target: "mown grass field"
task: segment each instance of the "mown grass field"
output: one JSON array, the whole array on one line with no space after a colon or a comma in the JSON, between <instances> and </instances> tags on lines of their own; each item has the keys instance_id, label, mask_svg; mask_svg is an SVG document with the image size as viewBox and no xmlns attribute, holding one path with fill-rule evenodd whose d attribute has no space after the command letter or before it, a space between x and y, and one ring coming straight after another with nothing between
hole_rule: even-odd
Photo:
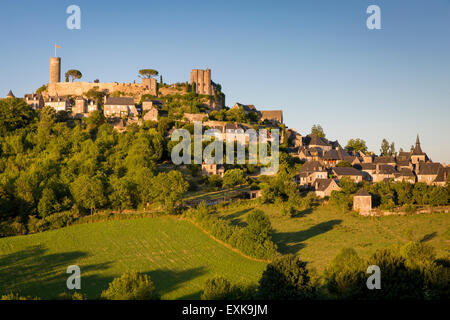
<instances>
[{"instance_id":1,"label":"mown grass field","mask_svg":"<svg viewBox=\"0 0 450 320\"><path fill-rule=\"evenodd\" d=\"M313 268L321 273L327 264L334 258L341 248L354 248L361 256L366 257L372 254L375 250L397 244L403 244L409 241L423 241L433 246L439 257L448 257L450 250L450 214L438 213L400 216L364 217L354 213L343 213L328 205L302 211L293 218L281 215L281 210L272 205L258 205L255 201L254 205L268 214L274 229L273 239L281 253L292 253L297 254ZM245 224L245 217L253 208L242 208L240 209L224 209L218 214L238 224Z\"/></svg>"},{"instance_id":2,"label":"mown grass field","mask_svg":"<svg viewBox=\"0 0 450 320\"><path fill-rule=\"evenodd\" d=\"M66 291L66 268L70 265L79 265L82 273L81 291L91 299L97 298L112 279L129 270L143 272L150 275L163 299L196 299L200 297L202 286L206 279L216 275L223 275L235 283L257 283L266 264L247 259L215 241L188 221L165 218L146 218L144 219L113 221L71 226L66 228L37 234L0 239L0 293L19 292L23 295L31 295L46 299L53 298Z\"/></svg>"}]
</instances>

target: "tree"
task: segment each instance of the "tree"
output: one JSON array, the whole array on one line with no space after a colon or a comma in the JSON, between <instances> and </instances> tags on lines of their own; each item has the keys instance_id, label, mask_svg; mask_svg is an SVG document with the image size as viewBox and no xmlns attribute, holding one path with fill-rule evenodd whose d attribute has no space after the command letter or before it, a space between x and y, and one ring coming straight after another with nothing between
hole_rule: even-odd
<instances>
[{"instance_id":1,"label":"tree","mask_svg":"<svg viewBox=\"0 0 450 320\"><path fill-rule=\"evenodd\" d=\"M7 132L13 131L20 128L24 128L28 126L35 118L35 112L26 102L21 99L17 99L0 99L0 135L3 135Z\"/></svg>"},{"instance_id":2,"label":"tree","mask_svg":"<svg viewBox=\"0 0 450 320\"><path fill-rule=\"evenodd\" d=\"M366 143L364 140L358 138L356 139L350 139L347 144L345 148L346 150L351 151L359 151L364 153L367 152L367 148Z\"/></svg>"},{"instance_id":3,"label":"tree","mask_svg":"<svg viewBox=\"0 0 450 320\"><path fill-rule=\"evenodd\" d=\"M306 268L306 262L301 261L299 257L289 254L277 258L268 265L259 282L259 293L262 299L279 300L288 300L309 299L314 297L315 289L311 283L309 274Z\"/></svg>"},{"instance_id":4,"label":"tree","mask_svg":"<svg viewBox=\"0 0 450 320\"><path fill-rule=\"evenodd\" d=\"M157 70L151 69L143 69L139 70L139 77L144 78L150 79L150 78L158 76L159 72Z\"/></svg>"},{"instance_id":5,"label":"tree","mask_svg":"<svg viewBox=\"0 0 450 320\"><path fill-rule=\"evenodd\" d=\"M366 278L365 267L366 269L366 263L363 259L359 257L355 250L350 248L340 249L342 250L338 254L325 269L324 275L327 287L330 293L341 299L353 299L362 297L367 289L365 288Z\"/></svg>"},{"instance_id":6,"label":"tree","mask_svg":"<svg viewBox=\"0 0 450 320\"><path fill-rule=\"evenodd\" d=\"M383 139L382 142L380 150L380 155L383 156L394 156L396 155L395 144L393 141L390 145L389 142L385 139Z\"/></svg>"},{"instance_id":7,"label":"tree","mask_svg":"<svg viewBox=\"0 0 450 320\"><path fill-rule=\"evenodd\" d=\"M231 284L225 277L218 276L211 279L207 279L203 287L203 292L201 296L201 300L226 300L233 299L233 289Z\"/></svg>"},{"instance_id":8,"label":"tree","mask_svg":"<svg viewBox=\"0 0 450 320\"><path fill-rule=\"evenodd\" d=\"M70 189L73 197L77 205L82 209L89 210L92 212L97 208L105 204L106 202L106 198L104 194L102 182L98 178L94 177L90 177L86 175L81 175L73 182Z\"/></svg>"},{"instance_id":9,"label":"tree","mask_svg":"<svg viewBox=\"0 0 450 320\"><path fill-rule=\"evenodd\" d=\"M68 70L65 74L66 80L67 82L67 79L71 79L71 83L72 82L76 79L80 79L82 78L82 74L79 70L71 69L72 70Z\"/></svg>"},{"instance_id":10,"label":"tree","mask_svg":"<svg viewBox=\"0 0 450 320\"><path fill-rule=\"evenodd\" d=\"M245 179L243 171L240 169L232 169L227 171L226 171L223 178L223 187L228 188L226 187L231 187L245 183Z\"/></svg>"},{"instance_id":11,"label":"tree","mask_svg":"<svg viewBox=\"0 0 450 320\"><path fill-rule=\"evenodd\" d=\"M179 206L182 202L182 198L183 194L187 191L189 184L184 178L180 171L171 171L168 173L159 173L152 181L153 188L152 195L153 200L158 203L162 204L165 209L170 213L173 213Z\"/></svg>"},{"instance_id":12,"label":"tree","mask_svg":"<svg viewBox=\"0 0 450 320\"><path fill-rule=\"evenodd\" d=\"M313 135L323 138L325 138L326 135L325 134L322 127L320 126L322 125L313 125L312 129L311 130L311 135Z\"/></svg>"},{"instance_id":13,"label":"tree","mask_svg":"<svg viewBox=\"0 0 450 320\"><path fill-rule=\"evenodd\" d=\"M156 290L155 286L150 277L150 276L143 274L135 272L127 272L120 277L113 280L109 285L108 289L102 292L101 297L105 299L112 300L159 300L160 297Z\"/></svg>"},{"instance_id":14,"label":"tree","mask_svg":"<svg viewBox=\"0 0 450 320\"><path fill-rule=\"evenodd\" d=\"M347 161L343 160L336 164L336 167L352 167L352 165Z\"/></svg>"}]
</instances>

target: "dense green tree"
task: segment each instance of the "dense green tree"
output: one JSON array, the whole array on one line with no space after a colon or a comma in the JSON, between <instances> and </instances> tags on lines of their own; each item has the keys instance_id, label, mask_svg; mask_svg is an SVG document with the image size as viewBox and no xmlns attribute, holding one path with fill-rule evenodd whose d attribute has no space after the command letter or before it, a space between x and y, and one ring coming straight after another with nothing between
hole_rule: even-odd
<instances>
[{"instance_id":1,"label":"dense green tree","mask_svg":"<svg viewBox=\"0 0 450 320\"><path fill-rule=\"evenodd\" d=\"M34 110L23 101L23 99L10 98L11 99L0 99L0 135L6 134L6 132L10 132L20 128L24 128L29 125L33 122L35 118L35 114Z\"/></svg>"},{"instance_id":2,"label":"dense green tree","mask_svg":"<svg viewBox=\"0 0 450 320\"><path fill-rule=\"evenodd\" d=\"M102 292L101 297L105 299L112 300L159 300L160 296L157 292L154 284L151 279L148 275L135 272L128 272L119 277L114 279L109 285L108 289Z\"/></svg>"},{"instance_id":3,"label":"dense green tree","mask_svg":"<svg viewBox=\"0 0 450 320\"><path fill-rule=\"evenodd\" d=\"M245 179L243 170L239 169L230 169L225 172L223 179L223 186L227 188L245 183Z\"/></svg>"},{"instance_id":4,"label":"dense green tree","mask_svg":"<svg viewBox=\"0 0 450 320\"><path fill-rule=\"evenodd\" d=\"M65 75L66 79L70 79L72 83L75 79L80 79L82 78L82 74L79 70L71 69L65 73ZM67 83L67 80L66 81Z\"/></svg>"},{"instance_id":5,"label":"dense green tree","mask_svg":"<svg viewBox=\"0 0 450 320\"><path fill-rule=\"evenodd\" d=\"M233 289L232 285L226 278L219 276L206 280L203 287L203 291L201 297L202 300L228 300L234 298L233 293Z\"/></svg>"},{"instance_id":6,"label":"dense green tree","mask_svg":"<svg viewBox=\"0 0 450 320\"><path fill-rule=\"evenodd\" d=\"M338 161L340 162L336 164L336 167L352 167L352 166L348 161L342 160L344 161Z\"/></svg>"},{"instance_id":7,"label":"dense green tree","mask_svg":"<svg viewBox=\"0 0 450 320\"><path fill-rule=\"evenodd\" d=\"M273 300L287 300L310 299L314 297L315 290L314 286L312 286L309 273L306 267L306 262L303 262L299 257L289 254L277 258L268 265L259 282L259 293L261 298Z\"/></svg>"},{"instance_id":8,"label":"dense green tree","mask_svg":"<svg viewBox=\"0 0 450 320\"><path fill-rule=\"evenodd\" d=\"M139 71L139 77L144 78L150 78L158 76L159 72L157 70L151 69L142 69L140 70Z\"/></svg>"},{"instance_id":9,"label":"dense green tree","mask_svg":"<svg viewBox=\"0 0 450 320\"><path fill-rule=\"evenodd\" d=\"M323 138L326 136L323 129L321 125L313 125L311 129L311 135L314 135Z\"/></svg>"},{"instance_id":10,"label":"dense green tree","mask_svg":"<svg viewBox=\"0 0 450 320\"><path fill-rule=\"evenodd\" d=\"M81 175L72 183L71 188L71 192L76 203L80 209L88 210L92 213L96 209L102 206L106 203L106 199L104 193L102 181L96 177L90 177L86 175Z\"/></svg>"},{"instance_id":11,"label":"dense green tree","mask_svg":"<svg viewBox=\"0 0 450 320\"><path fill-rule=\"evenodd\" d=\"M330 263L325 270L324 275L328 291L333 295L340 299L353 299L362 297L366 291L366 277L367 279L366 270L367 266L365 261L359 257L355 250L349 248L341 249L341 250L337 256Z\"/></svg>"},{"instance_id":12,"label":"dense green tree","mask_svg":"<svg viewBox=\"0 0 450 320\"><path fill-rule=\"evenodd\" d=\"M359 151L364 153L367 152L367 146L365 141L361 139L357 138L355 139L350 139L347 144L345 148L346 150L351 151Z\"/></svg>"}]
</instances>

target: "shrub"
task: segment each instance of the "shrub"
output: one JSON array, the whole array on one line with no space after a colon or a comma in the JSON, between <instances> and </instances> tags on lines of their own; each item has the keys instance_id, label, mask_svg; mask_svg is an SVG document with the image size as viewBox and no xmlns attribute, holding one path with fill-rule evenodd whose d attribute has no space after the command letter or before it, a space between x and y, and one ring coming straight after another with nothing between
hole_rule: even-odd
<instances>
[{"instance_id":1,"label":"shrub","mask_svg":"<svg viewBox=\"0 0 450 320\"><path fill-rule=\"evenodd\" d=\"M353 299L362 297L366 289L365 286L366 279L365 268L365 263L363 259L359 257L355 250L347 248L341 250L339 254L332 260L325 270L324 275L328 291L339 299Z\"/></svg>"},{"instance_id":2,"label":"shrub","mask_svg":"<svg viewBox=\"0 0 450 320\"><path fill-rule=\"evenodd\" d=\"M315 289L311 284L307 269L306 268L306 263L302 261L297 257L291 254L279 257L269 264L263 273L259 283L259 296L264 299L279 300L310 299L314 297Z\"/></svg>"},{"instance_id":3,"label":"shrub","mask_svg":"<svg viewBox=\"0 0 450 320\"><path fill-rule=\"evenodd\" d=\"M203 287L203 292L201 296L201 300L228 300L233 299L233 289L231 284L228 280L223 277L218 276L218 277L213 278L206 281Z\"/></svg>"},{"instance_id":4,"label":"shrub","mask_svg":"<svg viewBox=\"0 0 450 320\"><path fill-rule=\"evenodd\" d=\"M127 272L120 277L113 280L109 285L108 289L102 292L101 297L105 299L112 300L159 300L160 297L156 291L155 287L153 283L148 275L142 274L135 272Z\"/></svg>"}]
</instances>

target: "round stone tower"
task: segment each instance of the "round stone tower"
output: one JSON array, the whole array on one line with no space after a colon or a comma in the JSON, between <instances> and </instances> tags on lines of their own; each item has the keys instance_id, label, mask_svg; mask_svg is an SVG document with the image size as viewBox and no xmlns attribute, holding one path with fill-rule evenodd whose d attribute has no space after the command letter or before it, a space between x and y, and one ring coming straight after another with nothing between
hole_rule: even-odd
<instances>
[{"instance_id":1,"label":"round stone tower","mask_svg":"<svg viewBox=\"0 0 450 320\"><path fill-rule=\"evenodd\" d=\"M51 57L50 60L50 82L48 83L56 83L61 82L61 58L59 57Z\"/></svg>"}]
</instances>

